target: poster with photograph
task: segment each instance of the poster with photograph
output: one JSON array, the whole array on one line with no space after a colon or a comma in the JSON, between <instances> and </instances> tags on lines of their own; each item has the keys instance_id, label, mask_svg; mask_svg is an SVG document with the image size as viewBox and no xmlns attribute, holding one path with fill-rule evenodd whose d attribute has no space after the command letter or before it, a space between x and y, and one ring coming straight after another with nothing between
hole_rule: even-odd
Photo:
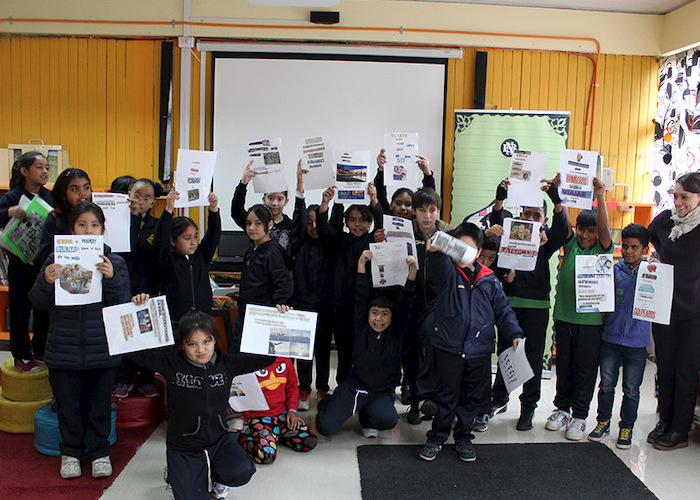
<instances>
[{"instance_id":1,"label":"poster with photograph","mask_svg":"<svg viewBox=\"0 0 700 500\"><path fill-rule=\"evenodd\" d=\"M315 136L302 139L302 168L308 170L308 173L304 175L304 186L305 190L325 189L334 184L334 169L332 153L329 150L322 136Z\"/></svg>"},{"instance_id":2,"label":"poster with photograph","mask_svg":"<svg viewBox=\"0 0 700 500\"><path fill-rule=\"evenodd\" d=\"M534 271L537 261L540 243L540 230L541 224L536 222L507 218L503 222L503 227L504 233L501 237L500 246L498 254L498 267L506 269L510 269L518 271Z\"/></svg>"},{"instance_id":3,"label":"poster with photograph","mask_svg":"<svg viewBox=\"0 0 700 500\"><path fill-rule=\"evenodd\" d=\"M559 191L563 206L581 209L591 209L593 198L593 178L595 178L598 161L598 152L581 150L562 149L560 155L560 168L561 184Z\"/></svg>"},{"instance_id":4,"label":"poster with photograph","mask_svg":"<svg viewBox=\"0 0 700 500\"><path fill-rule=\"evenodd\" d=\"M337 186L336 201L345 205L360 204L365 204L369 203L369 198L367 194L367 190L370 176L369 171L370 155L370 151L353 151L351 152L336 152L336 172L335 185Z\"/></svg>"},{"instance_id":5,"label":"poster with photograph","mask_svg":"<svg viewBox=\"0 0 700 500\"><path fill-rule=\"evenodd\" d=\"M595 312L613 312L615 307L613 254L598 254L596 255L577 255L575 263L576 279L575 289L576 297L576 313Z\"/></svg>"},{"instance_id":6,"label":"poster with photograph","mask_svg":"<svg viewBox=\"0 0 700 500\"><path fill-rule=\"evenodd\" d=\"M99 256L104 253L103 235L54 235L54 263L62 265L62 274L59 279L55 281L55 305L62 306L84 305L102 302L102 273L96 269L96 265L104 260Z\"/></svg>"},{"instance_id":7,"label":"poster with photograph","mask_svg":"<svg viewBox=\"0 0 700 500\"><path fill-rule=\"evenodd\" d=\"M638 272L633 307L633 318L669 326L674 286L674 269L673 265L642 261Z\"/></svg>"},{"instance_id":8,"label":"poster with photograph","mask_svg":"<svg viewBox=\"0 0 700 500\"><path fill-rule=\"evenodd\" d=\"M175 208L183 208L201 206L209 206L208 197L211 191L217 156L217 151L206 151L178 149L177 169L174 173L174 182L175 188L180 194L180 198L175 201Z\"/></svg>"},{"instance_id":9,"label":"poster with photograph","mask_svg":"<svg viewBox=\"0 0 700 500\"><path fill-rule=\"evenodd\" d=\"M104 241L106 245L110 246L113 252L125 253L131 251L130 234L130 225L131 219L130 204L128 195L119 193L106 193L92 192L92 202L101 207L105 216Z\"/></svg>"},{"instance_id":10,"label":"poster with photograph","mask_svg":"<svg viewBox=\"0 0 700 500\"><path fill-rule=\"evenodd\" d=\"M248 144L248 153L249 159L253 161L251 168L257 174L253 178L253 190L257 193L266 193L286 191L288 187L284 171L284 166L281 153L282 145L282 140L278 138L253 141Z\"/></svg>"},{"instance_id":11,"label":"poster with photograph","mask_svg":"<svg viewBox=\"0 0 700 500\"><path fill-rule=\"evenodd\" d=\"M523 206L540 207L543 205L543 193L541 190L541 181L546 178L546 172L549 154L544 152L516 151L512 156L509 174L508 178L510 182L508 190L508 202L512 204Z\"/></svg>"},{"instance_id":12,"label":"poster with photograph","mask_svg":"<svg viewBox=\"0 0 700 500\"><path fill-rule=\"evenodd\" d=\"M386 186L391 186L415 188L421 186L421 172L417 164L419 151L418 146L418 133L385 133L384 138L384 145L387 162L384 167L384 181Z\"/></svg>"},{"instance_id":13,"label":"poster with photograph","mask_svg":"<svg viewBox=\"0 0 700 500\"><path fill-rule=\"evenodd\" d=\"M394 286L404 286L408 276L409 269L405 259L409 256L407 252L408 246L403 242L387 242L378 243L369 243L369 249L373 255L370 263L373 286L376 288Z\"/></svg>"},{"instance_id":14,"label":"poster with photograph","mask_svg":"<svg viewBox=\"0 0 700 500\"><path fill-rule=\"evenodd\" d=\"M20 200L19 205L26 213L24 220L13 218L10 219L0 235L0 245L10 251L26 264L33 264L39 252L40 246L40 238L41 228L44 222L53 209L50 205L37 195L31 200L27 197L23 195Z\"/></svg>"},{"instance_id":15,"label":"poster with photograph","mask_svg":"<svg viewBox=\"0 0 700 500\"><path fill-rule=\"evenodd\" d=\"M142 305L138 306L131 302L103 308L102 312L107 338L110 355L115 355L145 350L174 344L174 339L169 312L165 295L151 298Z\"/></svg>"},{"instance_id":16,"label":"poster with photograph","mask_svg":"<svg viewBox=\"0 0 700 500\"><path fill-rule=\"evenodd\" d=\"M317 318L317 313L298 310L291 310L285 313L279 312L275 307L271 307L249 304L246 308L240 350L247 353L286 357L308 360L312 359L314 347Z\"/></svg>"},{"instance_id":17,"label":"poster with photograph","mask_svg":"<svg viewBox=\"0 0 700 500\"><path fill-rule=\"evenodd\" d=\"M231 384L229 402L230 406L237 412L252 411L266 411L270 409L264 396L257 377L255 373L247 373L234 377Z\"/></svg>"},{"instance_id":18,"label":"poster with photograph","mask_svg":"<svg viewBox=\"0 0 700 500\"><path fill-rule=\"evenodd\" d=\"M415 239L412 220L390 215L383 215L383 227L385 231L386 242L403 242L407 247L407 255L415 257L417 269L419 268L418 261L418 256Z\"/></svg>"}]
</instances>

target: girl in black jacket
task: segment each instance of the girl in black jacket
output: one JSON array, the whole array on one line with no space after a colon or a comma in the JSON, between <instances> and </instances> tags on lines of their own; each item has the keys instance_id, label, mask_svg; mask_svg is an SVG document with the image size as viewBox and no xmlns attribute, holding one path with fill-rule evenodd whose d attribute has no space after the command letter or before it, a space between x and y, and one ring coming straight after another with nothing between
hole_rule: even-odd
<instances>
[{"instance_id":1,"label":"girl in black jacket","mask_svg":"<svg viewBox=\"0 0 700 500\"><path fill-rule=\"evenodd\" d=\"M21 259L13 254L9 254L8 270L9 288L10 345L15 364L21 371L36 371L41 370L34 358L43 359L49 320L48 311L35 309L33 323L33 337L30 342L28 325L31 309L31 304L28 299L29 290L33 284L44 262L37 257L34 263L25 264ZM31 200L36 194L50 205L52 204L51 192L44 187L49 178L49 166L46 157L39 152L29 152L24 154L13 164L10 185L11 190L0 198L0 227L4 227L12 217L24 219L26 214L18 204L23 195Z\"/></svg>"},{"instance_id":2,"label":"girl in black jacket","mask_svg":"<svg viewBox=\"0 0 700 500\"><path fill-rule=\"evenodd\" d=\"M112 472L108 437L111 429L111 391L121 356L110 356L108 348L102 314L103 306L128 302L130 297L128 272L124 260L105 246L103 261L97 265L97 271L102 273L102 301L94 304L71 306L55 306L55 284L64 272L63 266L54 263L53 254L48 257L30 292L31 303L37 308L51 310L45 361L50 370L50 380L55 398L61 441L61 476L66 479L79 477L82 473L79 460L85 452L92 463L92 476L96 478L110 476ZM104 214L99 206L86 202L74 208L69 223L75 235L104 234Z\"/></svg>"},{"instance_id":3,"label":"girl in black jacket","mask_svg":"<svg viewBox=\"0 0 700 500\"><path fill-rule=\"evenodd\" d=\"M271 239L270 231L274 225L272 212L266 205L258 204L250 208L246 216L246 233L254 245L245 256L241 278L238 305L238 314L234 327L233 335L229 342L229 352L238 352L240 348L241 337L246 307L249 304L272 306L287 304L293 292L293 284L286 263L285 251L278 242Z\"/></svg>"}]
</instances>

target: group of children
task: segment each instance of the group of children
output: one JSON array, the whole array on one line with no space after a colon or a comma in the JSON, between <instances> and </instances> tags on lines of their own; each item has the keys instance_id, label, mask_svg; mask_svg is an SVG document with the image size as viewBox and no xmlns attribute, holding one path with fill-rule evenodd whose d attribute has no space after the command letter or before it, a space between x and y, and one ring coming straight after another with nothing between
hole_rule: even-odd
<instances>
[{"instance_id":1,"label":"group of children","mask_svg":"<svg viewBox=\"0 0 700 500\"><path fill-rule=\"evenodd\" d=\"M131 204L131 252L121 257L106 247L98 268L103 275L103 302L86 306L58 307L53 303L53 284L64 270L51 259L54 234L102 234L105 220L99 207L90 203L91 185L87 172L73 168L62 171L51 193L42 186L49 180L46 159L40 154L26 153L13 165L13 189L0 200L0 221L23 215L17 203L21 194L41 196L55 207L42 229L40 256L32 267L10 257L10 295L12 303L12 349L16 365L22 370L38 370L37 358L49 365L61 432L61 476L68 478L81 476L80 458L86 451L95 477L111 475L108 444L110 395L127 397L136 375L145 396L159 395L152 374L160 372L168 382L168 477L177 498L224 498L228 487L247 483L255 469L245 454L260 464L274 461L278 439L299 452L313 449L317 439L296 411L308 411L312 382L312 363L281 358L238 354L247 304L273 305L283 312L291 307L318 312L314 355L319 402L315 428L323 435L332 435L356 412L366 438L398 424L393 391L400 384L410 425L433 419L419 457L432 461L448 439L453 421L456 453L463 462L476 460L472 431L486 431L489 418L504 410L509 398L500 375L491 387L490 366L498 329L499 351L527 337L525 352L536 376L524 385L517 430L529 431L540 394L542 363L550 306L549 258L564 248L554 313L557 351L556 409L545 425L552 432L565 427L567 439L582 439L600 361L598 424L588 439L601 440L609 431L618 368L622 363L624 396L617 447L630 447L649 336L649 324L631 319L630 311L636 273L649 240L645 227L632 224L622 232L623 259L615 265L616 311L609 315L575 312L575 256L613 252L602 182L593 181L599 209L580 213L574 231L569 224L557 191L558 179L544 182L543 189L553 204L552 227L547 227L547 206L523 207L519 218L542 223L541 245L534 271L499 270L496 258L509 182L499 184L488 230L466 221L453 229L440 219L441 203L427 158L420 156L417 163L424 175L423 188L415 192L402 187L388 200L383 180L384 150L377 159L379 170L369 189L370 206L332 204L336 188L328 187L320 205L305 206L303 166L298 165L293 220L284 214L288 192L263 194L263 203L245 209L246 187L255 175L249 164L234 194L230 213L252 242L243 264L236 323L225 354L216 348L216 328L209 315L212 299L208 271L219 242L221 222L216 194L209 194L208 229L200 243L197 225L190 218L173 216L177 185L167 194L165 212L157 219L150 212L162 188L149 179L117 178L112 189L128 193ZM133 299L137 304L158 293L166 295L177 338L177 349L142 352L122 358L108 355L101 308ZM382 218L385 213L413 221L417 254L407 258L408 279L404 287L374 290L367 269L372 257L368 243L385 241ZM226 400L233 375L255 371L271 410L247 413L240 443L228 434ZM452 259L430 244L436 231L447 232L473 249L476 256L465 263ZM331 338L339 351L335 391L329 389ZM35 309L33 346L28 343L29 297ZM46 311L45 327L37 311Z\"/></svg>"}]
</instances>

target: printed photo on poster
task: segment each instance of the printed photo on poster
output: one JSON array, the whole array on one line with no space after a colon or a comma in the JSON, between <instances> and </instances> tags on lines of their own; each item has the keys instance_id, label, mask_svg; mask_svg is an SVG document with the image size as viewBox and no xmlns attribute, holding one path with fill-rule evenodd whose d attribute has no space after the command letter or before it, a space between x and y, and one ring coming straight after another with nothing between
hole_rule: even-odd
<instances>
[{"instance_id":1,"label":"printed photo on poster","mask_svg":"<svg viewBox=\"0 0 700 500\"><path fill-rule=\"evenodd\" d=\"M510 269L518 271L530 271L534 270L536 266L540 243L540 223L509 218L503 221L504 234L501 238L498 256L498 266L505 269Z\"/></svg>"},{"instance_id":2,"label":"printed photo on poster","mask_svg":"<svg viewBox=\"0 0 700 500\"><path fill-rule=\"evenodd\" d=\"M103 235L54 235L54 263L62 265L62 274L55 283L55 302L57 306L83 305L102 302L102 273L97 270L96 265L104 260L99 256L104 253Z\"/></svg>"},{"instance_id":3,"label":"printed photo on poster","mask_svg":"<svg viewBox=\"0 0 700 500\"><path fill-rule=\"evenodd\" d=\"M102 312L110 355L122 354L175 344L169 312L165 295L148 299L143 305L138 306L131 302L103 308Z\"/></svg>"},{"instance_id":4,"label":"printed photo on poster","mask_svg":"<svg viewBox=\"0 0 700 500\"><path fill-rule=\"evenodd\" d=\"M337 187L337 193L336 198L339 203L349 204L362 203L368 203L369 199L367 192L369 173L370 151L353 151L351 152L336 152L336 166L335 183Z\"/></svg>"},{"instance_id":5,"label":"printed photo on poster","mask_svg":"<svg viewBox=\"0 0 700 500\"><path fill-rule=\"evenodd\" d=\"M183 208L199 206L207 206L216 165L217 151L205 151L178 149L177 169L174 174L174 181L175 187L181 194L180 199L175 202L175 208Z\"/></svg>"},{"instance_id":6,"label":"printed photo on poster","mask_svg":"<svg viewBox=\"0 0 700 500\"><path fill-rule=\"evenodd\" d=\"M247 353L279 356L310 360L313 355L317 317L317 313L298 310L293 310L283 313L272 307L249 304L246 308L240 350Z\"/></svg>"},{"instance_id":7,"label":"printed photo on poster","mask_svg":"<svg viewBox=\"0 0 700 500\"><path fill-rule=\"evenodd\" d=\"M253 163L251 167L256 174L253 178L253 190L257 193L265 193L285 191L288 189L286 178L284 172L284 165L282 159L282 142L281 138L255 140L248 144L248 157Z\"/></svg>"}]
</instances>

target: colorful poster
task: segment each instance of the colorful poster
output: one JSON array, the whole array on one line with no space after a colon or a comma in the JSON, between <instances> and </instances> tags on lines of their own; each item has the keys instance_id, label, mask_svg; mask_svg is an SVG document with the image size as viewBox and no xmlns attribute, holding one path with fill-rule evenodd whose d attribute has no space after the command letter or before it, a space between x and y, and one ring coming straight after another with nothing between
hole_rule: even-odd
<instances>
[{"instance_id":1,"label":"colorful poster","mask_svg":"<svg viewBox=\"0 0 700 500\"><path fill-rule=\"evenodd\" d=\"M660 263L650 263L643 260L638 271L633 307L633 318L669 326L674 286L674 266Z\"/></svg>"},{"instance_id":2,"label":"colorful poster","mask_svg":"<svg viewBox=\"0 0 700 500\"><path fill-rule=\"evenodd\" d=\"M119 193L104 193L92 192L92 202L101 207L105 216L104 243L111 248L113 252L125 253L131 251L130 234L130 225L131 219L130 204L128 195Z\"/></svg>"},{"instance_id":3,"label":"colorful poster","mask_svg":"<svg viewBox=\"0 0 700 500\"><path fill-rule=\"evenodd\" d=\"M387 161L384 167L384 181L386 186L391 186L415 188L421 186L422 173L417 165L419 151L418 144L418 133L385 133L384 138L384 144Z\"/></svg>"},{"instance_id":4,"label":"colorful poster","mask_svg":"<svg viewBox=\"0 0 700 500\"><path fill-rule=\"evenodd\" d=\"M336 198L337 202L347 205L358 204L369 204L369 198L367 194L367 190L369 182L369 176L370 151L353 151L351 152L336 152L336 176L335 183L337 187Z\"/></svg>"},{"instance_id":5,"label":"colorful poster","mask_svg":"<svg viewBox=\"0 0 700 500\"><path fill-rule=\"evenodd\" d=\"M41 227L53 208L36 194L32 200L23 195L20 200L19 205L25 212L25 218L22 220L15 218L11 218L0 235L0 245L10 251L26 264L33 264L39 252L40 246L40 237Z\"/></svg>"},{"instance_id":6,"label":"colorful poster","mask_svg":"<svg viewBox=\"0 0 700 500\"><path fill-rule=\"evenodd\" d=\"M375 288L394 286L404 286L408 277L409 268L406 259L408 256L406 244L398 241L392 242L386 242L378 243L370 243L369 249L372 253L372 258L370 263L372 278L372 283Z\"/></svg>"},{"instance_id":7,"label":"colorful poster","mask_svg":"<svg viewBox=\"0 0 700 500\"><path fill-rule=\"evenodd\" d=\"M175 189L180 193L180 199L175 201L175 208L183 208L209 205L208 198L210 193L215 169L217 155L216 151L205 151L178 149L177 169L174 174Z\"/></svg>"},{"instance_id":8,"label":"colorful poster","mask_svg":"<svg viewBox=\"0 0 700 500\"><path fill-rule=\"evenodd\" d=\"M142 305L138 306L131 302L103 308L102 312L110 355L115 355L145 350L174 344L174 340L168 306L165 295L149 299Z\"/></svg>"},{"instance_id":9,"label":"colorful poster","mask_svg":"<svg viewBox=\"0 0 700 500\"><path fill-rule=\"evenodd\" d=\"M516 151L511 160L510 172L508 177L510 184L508 191L508 199L509 203L521 206L538 207L543 206L543 193L541 189L542 184L541 182L546 176L546 172L549 154L548 153L524 151Z\"/></svg>"},{"instance_id":10,"label":"colorful poster","mask_svg":"<svg viewBox=\"0 0 700 500\"><path fill-rule=\"evenodd\" d=\"M282 142L280 138L275 138L250 142L248 145L248 157L253 161L252 170L257 174L253 178L253 188L255 193L266 193L286 191L288 187L284 171L284 167L281 154Z\"/></svg>"},{"instance_id":11,"label":"colorful poster","mask_svg":"<svg viewBox=\"0 0 700 500\"><path fill-rule=\"evenodd\" d=\"M563 206L581 209L591 209L593 198L593 179L596 175L598 160L598 152L591 151L562 149L560 153L560 164L561 184L559 191ZM609 190L613 186L607 186Z\"/></svg>"},{"instance_id":12,"label":"colorful poster","mask_svg":"<svg viewBox=\"0 0 700 500\"><path fill-rule=\"evenodd\" d=\"M302 139L302 167L309 171L304 177L304 186L305 190L323 189L324 190L330 186L334 185L334 170L332 154L328 149L322 136L315 136Z\"/></svg>"},{"instance_id":13,"label":"colorful poster","mask_svg":"<svg viewBox=\"0 0 700 500\"><path fill-rule=\"evenodd\" d=\"M280 312L274 307L270 307L250 304L246 307L240 351L246 353L286 357L311 360L313 356L317 317L317 313L298 310L291 310L285 313Z\"/></svg>"},{"instance_id":14,"label":"colorful poster","mask_svg":"<svg viewBox=\"0 0 700 500\"><path fill-rule=\"evenodd\" d=\"M383 215L383 227L385 231L386 242L401 242L407 246L407 255L415 257L417 269L418 267L418 256L413 228L412 220L390 215Z\"/></svg>"},{"instance_id":15,"label":"colorful poster","mask_svg":"<svg viewBox=\"0 0 700 500\"><path fill-rule=\"evenodd\" d=\"M598 254L596 255L577 255L575 264L576 276L575 292L576 296L576 313L595 312L613 312L615 307L613 258L612 254Z\"/></svg>"},{"instance_id":16,"label":"colorful poster","mask_svg":"<svg viewBox=\"0 0 700 500\"><path fill-rule=\"evenodd\" d=\"M540 223L536 222L508 218L503 221L504 234L501 237L500 248L498 254L498 267L506 269L525 271L533 271L536 266L540 243Z\"/></svg>"},{"instance_id":17,"label":"colorful poster","mask_svg":"<svg viewBox=\"0 0 700 500\"><path fill-rule=\"evenodd\" d=\"M102 302L102 273L96 269L96 265L104 260L99 256L104 253L103 235L54 235L54 263L62 265L62 275L55 282L55 305L62 306L84 305Z\"/></svg>"}]
</instances>

